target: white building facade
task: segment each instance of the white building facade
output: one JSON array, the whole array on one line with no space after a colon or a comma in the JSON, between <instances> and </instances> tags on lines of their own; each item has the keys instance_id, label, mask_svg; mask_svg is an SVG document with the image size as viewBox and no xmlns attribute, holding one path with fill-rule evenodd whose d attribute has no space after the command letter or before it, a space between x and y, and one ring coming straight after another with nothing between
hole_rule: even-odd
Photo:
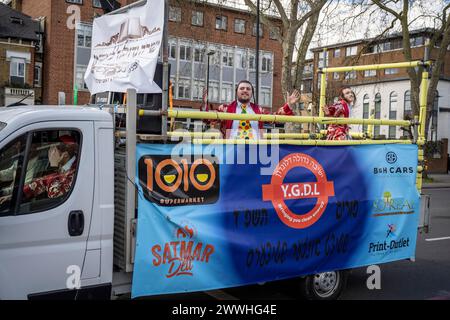
<instances>
[{"instance_id":1,"label":"white building facade","mask_svg":"<svg viewBox=\"0 0 450 320\"><path fill-rule=\"evenodd\" d=\"M352 108L351 117L356 118L368 118L372 113L376 119L381 119L404 120L406 115L410 117L412 113L410 87L410 80L405 80L381 82L372 84L357 85L351 86L357 98L354 108ZM440 80L437 89L437 93L433 107L433 112L429 127L428 140L436 141L445 138L450 139L450 81L444 80ZM375 136L382 135L387 138L398 139L404 135L404 131L398 127L378 126L374 126L374 132ZM356 132L362 132L366 130L363 125L351 125L351 131Z\"/></svg>"}]
</instances>

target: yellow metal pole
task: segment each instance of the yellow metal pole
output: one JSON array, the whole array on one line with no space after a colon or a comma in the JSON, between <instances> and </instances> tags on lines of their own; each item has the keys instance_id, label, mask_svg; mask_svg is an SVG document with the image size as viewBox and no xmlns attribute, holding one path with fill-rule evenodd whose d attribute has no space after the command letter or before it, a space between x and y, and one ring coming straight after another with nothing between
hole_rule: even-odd
<instances>
[{"instance_id":1,"label":"yellow metal pole","mask_svg":"<svg viewBox=\"0 0 450 320\"><path fill-rule=\"evenodd\" d=\"M289 145L329 146L357 145L394 144L412 144L412 142L408 140L340 140L294 140L296 139L276 140L265 139L257 140L232 139L194 139L191 141L195 144L243 144L258 145L256 144L265 145L270 145L274 144Z\"/></svg>"},{"instance_id":2,"label":"yellow metal pole","mask_svg":"<svg viewBox=\"0 0 450 320\"><path fill-rule=\"evenodd\" d=\"M319 117L324 117L324 113L323 108L326 104L326 74L327 73L324 72L320 73L320 85L321 85L320 90L320 94L319 113Z\"/></svg>"},{"instance_id":3,"label":"yellow metal pole","mask_svg":"<svg viewBox=\"0 0 450 320\"><path fill-rule=\"evenodd\" d=\"M219 132L187 132L181 131L179 132L175 131L173 132L168 132L168 136L171 137L183 137L202 138L221 138L222 136L223 135Z\"/></svg>"},{"instance_id":4,"label":"yellow metal pole","mask_svg":"<svg viewBox=\"0 0 450 320\"><path fill-rule=\"evenodd\" d=\"M422 163L424 159L423 146L425 143L425 137L426 117L427 101L429 74L427 71L422 72L422 76L420 88L420 103L419 118L418 139L417 143L419 148L418 155L418 159L419 163ZM421 192L422 186L422 179L423 165L421 170L417 172L416 186L419 192Z\"/></svg>"},{"instance_id":5,"label":"yellow metal pole","mask_svg":"<svg viewBox=\"0 0 450 320\"><path fill-rule=\"evenodd\" d=\"M396 63L380 64L368 65L352 66L336 67L328 68L324 68L321 70L323 73L342 72L356 71L375 70L385 69L392 68L408 68L420 66L426 64L430 63L428 62L424 63L421 61L413 61L411 62L404 62Z\"/></svg>"},{"instance_id":6,"label":"yellow metal pole","mask_svg":"<svg viewBox=\"0 0 450 320\"><path fill-rule=\"evenodd\" d=\"M179 118L204 119L219 120L246 120L268 122L282 122L305 123L332 124L367 124L395 126L409 126L411 121L403 120L366 119L344 118L322 117L287 116L279 115L253 114L240 114L217 112L189 111L182 111L174 110L172 111L168 111L168 117Z\"/></svg>"},{"instance_id":7,"label":"yellow metal pole","mask_svg":"<svg viewBox=\"0 0 450 320\"><path fill-rule=\"evenodd\" d=\"M369 139L372 139L373 138L374 126L373 124L369 124L367 128L367 135ZM369 119L374 119L374 114L373 114L371 115L370 115Z\"/></svg>"}]
</instances>

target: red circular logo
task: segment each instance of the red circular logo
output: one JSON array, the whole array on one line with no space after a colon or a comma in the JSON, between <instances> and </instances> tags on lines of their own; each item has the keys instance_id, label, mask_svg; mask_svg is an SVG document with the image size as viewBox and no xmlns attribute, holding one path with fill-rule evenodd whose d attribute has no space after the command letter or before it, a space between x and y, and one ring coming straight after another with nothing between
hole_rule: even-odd
<instances>
[{"instance_id":1,"label":"red circular logo","mask_svg":"<svg viewBox=\"0 0 450 320\"><path fill-rule=\"evenodd\" d=\"M272 176L270 185L263 185L263 201L271 201L281 221L290 227L298 229L306 228L316 223L327 207L329 197L334 196L334 186L333 182L327 180L325 172L320 164L313 158L306 154L298 153L288 155L280 161ZM313 173L317 181L313 182L283 183L284 179L292 168L302 167ZM291 211L285 202L286 200L301 199L307 198L316 198L317 201L313 209L306 213L302 214L298 214Z\"/></svg>"}]
</instances>

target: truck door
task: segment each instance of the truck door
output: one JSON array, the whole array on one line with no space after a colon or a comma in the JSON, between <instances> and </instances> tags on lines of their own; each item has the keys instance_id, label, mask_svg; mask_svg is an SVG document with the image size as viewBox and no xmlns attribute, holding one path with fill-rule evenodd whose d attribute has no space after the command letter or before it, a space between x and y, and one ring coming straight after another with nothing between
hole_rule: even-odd
<instances>
[{"instance_id":1,"label":"truck door","mask_svg":"<svg viewBox=\"0 0 450 320\"><path fill-rule=\"evenodd\" d=\"M94 150L93 121L56 121L54 122L42 122L24 127L0 142L0 299L25 299L34 297L75 298L76 290L68 290L78 286L84 264L92 210L94 179Z\"/></svg>"}]
</instances>

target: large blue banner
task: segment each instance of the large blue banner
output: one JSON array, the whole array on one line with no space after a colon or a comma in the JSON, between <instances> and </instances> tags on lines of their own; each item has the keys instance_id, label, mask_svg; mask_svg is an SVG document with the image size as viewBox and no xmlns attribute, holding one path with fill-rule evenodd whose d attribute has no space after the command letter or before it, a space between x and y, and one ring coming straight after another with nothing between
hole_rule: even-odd
<instances>
[{"instance_id":1,"label":"large blue banner","mask_svg":"<svg viewBox=\"0 0 450 320\"><path fill-rule=\"evenodd\" d=\"M137 180L139 184L137 242L132 291L132 297L162 294L210 290L306 275L322 272L382 263L414 257L415 252L420 200L415 184L417 163L417 145L371 145L332 147L234 145L221 146L140 144L137 148Z\"/></svg>"}]
</instances>

